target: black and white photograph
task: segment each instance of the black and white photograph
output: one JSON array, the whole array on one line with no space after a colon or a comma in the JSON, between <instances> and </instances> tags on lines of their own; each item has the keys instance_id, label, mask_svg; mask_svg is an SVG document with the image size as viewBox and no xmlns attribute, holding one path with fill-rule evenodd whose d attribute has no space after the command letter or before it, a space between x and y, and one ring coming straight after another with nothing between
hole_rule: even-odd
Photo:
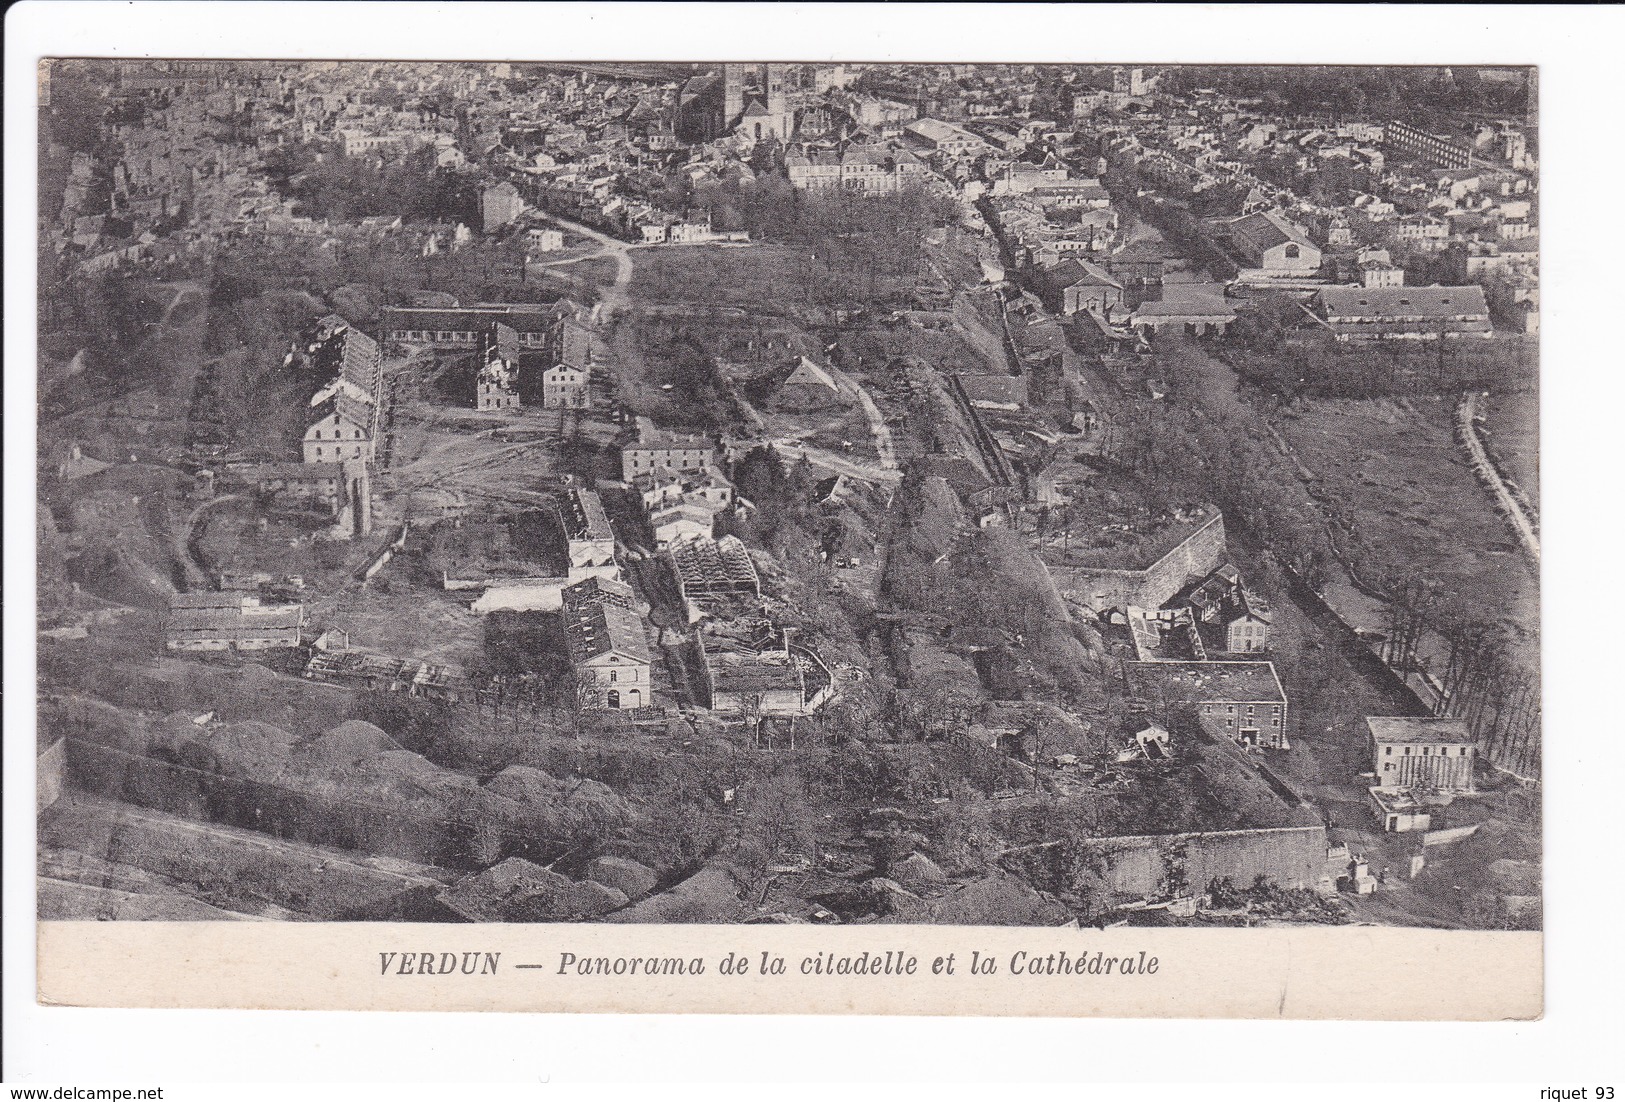
<instances>
[{"instance_id":1,"label":"black and white photograph","mask_svg":"<svg viewBox=\"0 0 1625 1102\"><path fill-rule=\"evenodd\" d=\"M1618 574L1617 188L1625 165L1610 132L1620 8L1413 5L367 2L23 0L6 11L5 745L1 1095L165 1102L232 1097L443 1099L468 1087L526 1099L564 1083L1118 1083L1138 1099L1354 1099L1414 1085L1441 1102L1607 1102L1619 1087L1614 784L1621 771L1609 585Z\"/></svg>"},{"instance_id":2,"label":"black and white photograph","mask_svg":"<svg viewBox=\"0 0 1625 1102\"><path fill-rule=\"evenodd\" d=\"M60 59L38 68L38 912L41 920L1244 927L1312 925L1537 931L1542 926L1539 389L1540 131L1534 67Z\"/></svg>"}]
</instances>

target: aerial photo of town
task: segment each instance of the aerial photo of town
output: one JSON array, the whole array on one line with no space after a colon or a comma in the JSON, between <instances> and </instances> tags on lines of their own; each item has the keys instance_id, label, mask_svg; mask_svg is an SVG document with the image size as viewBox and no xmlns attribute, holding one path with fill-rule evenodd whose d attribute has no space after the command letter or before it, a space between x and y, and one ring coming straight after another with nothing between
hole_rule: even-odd
<instances>
[{"instance_id":1,"label":"aerial photo of town","mask_svg":"<svg viewBox=\"0 0 1625 1102\"><path fill-rule=\"evenodd\" d=\"M41 919L1252 927L1364 925L1503 930L1541 928L1537 82L1534 68L55 60L40 66L38 259L38 906Z\"/></svg>"}]
</instances>

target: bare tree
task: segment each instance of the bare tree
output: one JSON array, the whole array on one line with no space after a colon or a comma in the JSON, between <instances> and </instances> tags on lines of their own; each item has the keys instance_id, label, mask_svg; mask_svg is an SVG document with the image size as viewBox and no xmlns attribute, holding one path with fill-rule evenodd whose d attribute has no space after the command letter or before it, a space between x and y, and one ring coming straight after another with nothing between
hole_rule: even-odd
<instances>
[{"instance_id":1,"label":"bare tree","mask_svg":"<svg viewBox=\"0 0 1625 1102\"><path fill-rule=\"evenodd\" d=\"M566 680L562 701L567 717L568 727L576 743L581 741L588 713L602 703L603 695L595 674L587 667L573 667Z\"/></svg>"}]
</instances>

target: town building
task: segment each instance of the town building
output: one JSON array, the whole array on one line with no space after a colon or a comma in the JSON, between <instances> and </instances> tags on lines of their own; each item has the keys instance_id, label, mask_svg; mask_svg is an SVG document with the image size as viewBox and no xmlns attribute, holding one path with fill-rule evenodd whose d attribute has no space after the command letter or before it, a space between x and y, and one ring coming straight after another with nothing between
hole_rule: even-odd
<instances>
[{"instance_id":1,"label":"town building","mask_svg":"<svg viewBox=\"0 0 1625 1102\"><path fill-rule=\"evenodd\" d=\"M1439 806L1438 802L1420 798L1408 788L1383 788L1379 786L1369 789L1375 813L1385 832L1398 833L1429 830L1432 825L1433 815Z\"/></svg>"},{"instance_id":2,"label":"town building","mask_svg":"<svg viewBox=\"0 0 1625 1102\"><path fill-rule=\"evenodd\" d=\"M782 142L789 141L795 134L795 115L790 105L789 66L780 63L756 65L729 63L724 65L723 125L726 130L737 133L752 141L775 139Z\"/></svg>"},{"instance_id":3,"label":"town building","mask_svg":"<svg viewBox=\"0 0 1625 1102\"><path fill-rule=\"evenodd\" d=\"M337 462L348 459L373 460L380 426L382 393L381 353L378 344L339 315L329 315L317 322L308 340L293 353L304 358L311 371L329 380L309 401L313 418L303 436L303 460L308 463Z\"/></svg>"},{"instance_id":4,"label":"town building","mask_svg":"<svg viewBox=\"0 0 1625 1102\"><path fill-rule=\"evenodd\" d=\"M1321 250L1302 231L1275 211L1250 214L1217 224L1216 235L1227 244L1243 269L1249 269L1269 278L1311 277L1318 273L1322 259Z\"/></svg>"},{"instance_id":5,"label":"town building","mask_svg":"<svg viewBox=\"0 0 1625 1102\"><path fill-rule=\"evenodd\" d=\"M1405 273L1403 268L1382 261L1370 260L1359 265L1363 287L1381 289L1401 287L1405 285Z\"/></svg>"},{"instance_id":6,"label":"town building","mask_svg":"<svg viewBox=\"0 0 1625 1102\"><path fill-rule=\"evenodd\" d=\"M1205 662L1136 662L1125 664L1131 692L1153 706L1189 705L1204 728L1217 737L1224 737L1243 745L1288 750L1288 702L1273 663L1266 661L1209 661Z\"/></svg>"},{"instance_id":7,"label":"town building","mask_svg":"<svg viewBox=\"0 0 1625 1102\"><path fill-rule=\"evenodd\" d=\"M560 507L560 521L566 536L570 570L573 578L583 571L615 566L615 537L600 497L596 491L577 487L569 491Z\"/></svg>"},{"instance_id":8,"label":"town building","mask_svg":"<svg viewBox=\"0 0 1625 1102\"><path fill-rule=\"evenodd\" d=\"M759 719L790 719L815 713L834 696L834 677L815 650L790 642L788 632L751 616L722 623L710 622L697 634L701 650L708 707L716 713Z\"/></svg>"},{"instance_id":9,"label":"town building","mask_svg":"<svg viewBox=\"0 0 1625 1102\"><path fill-rule=\"evenodd\" d=\"M791 152L785 159L787 176L794 187L804 190L844 189L867 194L890 194L922 182L930 176L929 170L909 150L879 143L865 145L853 143L840 152L824 150Z\"/></svg>"},{"instance_id":10,"label":"town building","mask_svg":"<svg viewBox=\"0 0 1625 1102\"><path fill-rule=\"evenodd\" d=\"M642 618L622 602L629 592L605 583L604 579L596 578L566 587L562 594L562 618L573 667L582 678L587 697L582 703L592 709L629 710L649 706L652 698L652 656Z\"/></svg>"},{"instance_id":11,"label":"town building","mask_svg":"<svg viewBox=\"0 0 1625 1102\"><path fill-rule=\"evenodd\" d=\"M950 158L974 156L994 151L992 146L980 137L959 126L933 118L922 118L907 123L904 128L906 134L927 149Z\"/></svg>"},{"instance_id":12,"label":"town building","mask_svg":"<svg viewBox=\"0 0 1625 1102\"><path fill-rule=\"evenodd\" d=\"M1143 335L1147 332L1158 335L1170 332L1180 335L1223 335L1236 320L1236 313L1226 300L1216 295L1201 295L1188 298L1142 302L1129 317L1128 324Z\"/></svg>"},{"instance_id":13,"label":"town building","mask_svg":"<svg viewBox=\"0 0 1625 1102\"><path fill-rule=\"evenodd\" d=\"M163 624L166 649L186 651L253 651L297 648L300 644L305 611L300 604L262 605L258 596L240 592L177 593L171 600Z\"/></svg>"},{"instance_id":14,"label":"town building","mask_svg":"<svg viewBox=\"0 0 1625 1102\"><path fill-rule=\"evenodd\" d=\"M560 299L550 308L554 319L549 350L554 362L585 372L593 363L593 331L587 310L568 299Z\"/></svg>"},{"instance_id":15,"label":"town building","mask_svg":"<svg viewBox=\"0 0 1625 1102\"><path fill-rule=\"evenodd\" d=\"M654 510L678 503L687 503L702 507L714 514L729 508L736 500L733 484L715 467L709 467L702 471L684 471L671 468L663 468L631 480L632 487L639 495L646 510Z\"/></svg>"},{"instance_id":16,"label":"town building","mask_svg":"<svg viewBox=\"0 0 1625 1102\"><path fill-rule=\"evenodd\" d=\"M767 402L774 410L804 412L827 409L849 405L857 399L855 388L831 369L804 356L800 356L774 387Z\"/></svg>"},{"instance_id":17,"label":"town building","mask_svg":"<svg viewBox=\"0 0 1625 1102\"><path fill-rule=\"evenodd\" d=\"M1463 719L1435 717L1366 717L1377 784L1382 789L1407 788L1457 792L1474 792L1474 771L1475 749L1466 723Z\"/></svg>"},{"instance_id":18,"label":"town building","mask_svg":"<svg viewBox=\"0 0 1625 1102\"><path fill-rule=\"evenodd\" d=\"M692 538L709 538L714 535L715 513L702 506L685 501L650 509L649 523L654 535L656 548L665 549L678 542Z\"/></svg>"},{"instance_id":19,"label":"town building","mask_svg":"<svg viewBox=\"0 0 1625 1102\"><path fill-rule=\"evenodd\" d=\"M485 189L480 196L480 208L483 232L488 235L499 232L515 223L523 213L524 203L516 186L507 180Z\"/></svg>"},{"instance_id":20,"label":"town building","mask_svg":"<svg viewBox=\"0 0 1625 1102\"><path fill-rule=\"evenodd\" d=\"M581 410L590 407L591 368L574 366L565 363L559 363L543 372L543 409L568 409Z\"/></svg>"},{"instance_id":21,"label":"town building","mask_svg":"<svg viewBox=\"0 0 1625 1102\"><path fill-rule=\"evenodd\" d=\"M1472 161L1472 150L1465 144L1447 137L1430 133L1402 122L1394 121L1384 128L1383 142L1388 149L1406 156L1422 160L1441 168L1450 169L1461 169L1469 167Z\"/></svg>"},{"instance_id":22,"label":"town building","mask_svg":"<svg viewBox=\"0 0 1625 1102\"><path fill-rule=\"evenodd\" d=\"M666 468L682 471L699 471L711 466L715 456L715 448L711 441L701 435L672 432L658 427L647 417L638 416L635 421L635 438L622 446L622 478L629 482L639 477Z\"/></svg>"},{"instance_id":23,"label":"town building","mask_svg":"<svg viewBox=\"0 0 1625 1102\"><path fill-rule=\"evenodd\" d=\"M803 681L799 667L787 655L769 657L756 654L716 653L706 651L705 667L710 690L709 706L713 711L725 714L764 716L797 716L805 714Z\"/></svg>"},{"instance_id":24,"label":"town building","mask_svg":"<svg viewBox=\"0 0 1625 1102\"><path fill-rule=\"evenodd\" d=\"M302 675L310 680L343 684L370 691L403 692L414 697L456 703L471 692L472 687L466 670L460 666L402 659L365 648L351 646L344 633L331 630L317 637Z\"/></svg>"},{"instance_id":25,"label":"town building","mask_svg":"<svg viewBox=\"0 0 1625 1102\"><path fill-rule=\"evenodd\" d=\"M1315 312L1338 341L1461 338L1490 338L1493 332L1483 288L1477 285L1373 288L1325 287L1316 291L1313 303Z\"/></svg>"},{"instance_id":26,"label":"town building","mask_svg":"<svg viewBox=\"0 0 1625 1102\"><path fill-rule=\"evenodd\" d=\"M1099 264L1077 257L1064 260L1052 268L1044 269L1036 278L1042 287L1045 303L1058 313L1068 315L1084 312L1093 312L1107 315L1124 304L1124 285Z\"/></svg>"},{"instance_id":27,"label":"town building","mask_svg":"<svg viewBox=\"0 0 1625 1102\"><path fill-rule=\"evenodd\" d=\"M561 230L544 227L533 227L527 231L526 238L527 250L533 254L544 254L564 249L564 236Z\"/></svg>"},{"instance_id":28,"label":"town building","mask_svg":"<svg viewBox=\"0 0 1625 1102\"><path fill-rule=\"evenodd\" d=\"M1262 652L1269 650L1273 613L1268 601L1247 588L1234 564L1226 563L1170 602L1170 606L1190 608L1195 620L1207 634L1210 649L1234 653Z\"/></svg>"},{"instance_id":29,"label":"town building","mask_svg":"<svg viewBox=\"0 0 1625 1102\"><path fill-rule=\"evenodd\" d=\"M482 411L516 409L521 405L518 389L519 361L519 345L517 332L505 323L493 321L481 335L476 378L475 409Z\"/></svg>"},{"instance_id":30,"label":"town building","mask_svg":"<svg viewBox=\"0 0 1625 1102\"><path fill-rule=\"evenodd\" d=\"M380 331L384 340L401 343L416 343L452 347L476 347L492 322L500 321L515 332L519 346L526 350L545 350L556 337L560 323L554 308L540 304L482 304L468 307L432 308L383 307L380 316Z\"/></svg>"},{"instance_id":31,"label":"town building","mask_svg":"<svg viewBox=\"0 0 1625 1102\"><path fill-rule=\"evenodd\" d=\"M591 602L607 603L633 612L640 611L633 589L625 582L613 577L593 575L567 586L568 597L561 595L561 607L580 607Z\"/></svg>"},{"instance_id":32,"label":"town building","mask_svg":"<svg viewBox=\"0 0 1625 1102\"><path fill-rule=\"evenodd\" d=\"M1131 245L1098 258L1099 265L1115 279L1125 285L1160 286L1163 281L1165 259L1158 253L1145 247Z\"/></svg>"}]
</instances>

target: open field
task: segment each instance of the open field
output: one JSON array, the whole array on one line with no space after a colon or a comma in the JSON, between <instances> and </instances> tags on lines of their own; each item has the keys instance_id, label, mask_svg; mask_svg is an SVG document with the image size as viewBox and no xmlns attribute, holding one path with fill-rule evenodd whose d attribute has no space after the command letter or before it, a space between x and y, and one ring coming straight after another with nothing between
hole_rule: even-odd
<instances>
[{"instance_id":1,"label":"open field","mask_svg":"<svg viewBox=\"0 0 1625 1102\"><path fill-rule=\"evenodd\" d=\"M556 260L551 254L527 261L526 274L527 281L538 283L551 292L556 291L584 303L595 298L601 291L614 283L617 272L617 262L611 257L603 255L590 243L586 252Z\"/></svg>"},{"instance_id":2,"label":"open field","mask_svg":"<svg viewBox=\"0 0 1625 1102\"><path fill-rule=\"evenodd\" d=\"M1316 475L1320 489L1349 527L1349 550L1359 570L1392 578L1433 577L1476 618L1503 623L1514 637L1533 642L1538 632L1538 580L1454 442L1447 399L1414 398L1401 400L1315 401L1282 412L1277 421L1299 459Z\"/></svg>"},{"instance_id":3,"label":"open field","mask_svg":"<svg viewBox=\"0 0 1625 1102\"><path fill-rule=\"evenodd\" d=\"M408 564L396 561L365 586L311 602L306 614L315 626L339 628L348 633L351 646L369 648L397 658L471 667L483 663L486 656L483 618L469 610L468 595L447 592L405 568Z\"/></svg>"},{"instance_id":4,"label":"open field","mask_svg":"<svg viewBox=\"0 0 1625 1102\"><path fill-rule=\"evenodd\" d=\"M639 303L685 303L740 306L766 313L794 313L808 305L810 253L782 246L754 245L746 247L682 246L637 250L629 294Z\"/></svg>"},{"instance_id":5,"label":"open field","mask_svg":"<svg viewBox=\"0 0 1625 1102\"><path fill-rule=\"evenodd\" d=\"M411 517L426 508L431 516L440 501L462 495L472 503L491 499L533 504L556 483L562 467L560 455L594 455L610 444L618 430L608 419L599 400L596 410L580 416L530 405L513 410L483 412L452 403L446 392L453 386L446 376L470 369L472 358L451 353L438 363L431 352L421 352L395 369L399 374L393 439L387 474L380 488L396 497L404 514ZM592 469L576 472L591 475L602 473Z\"/></svg>"}]
</instances>

